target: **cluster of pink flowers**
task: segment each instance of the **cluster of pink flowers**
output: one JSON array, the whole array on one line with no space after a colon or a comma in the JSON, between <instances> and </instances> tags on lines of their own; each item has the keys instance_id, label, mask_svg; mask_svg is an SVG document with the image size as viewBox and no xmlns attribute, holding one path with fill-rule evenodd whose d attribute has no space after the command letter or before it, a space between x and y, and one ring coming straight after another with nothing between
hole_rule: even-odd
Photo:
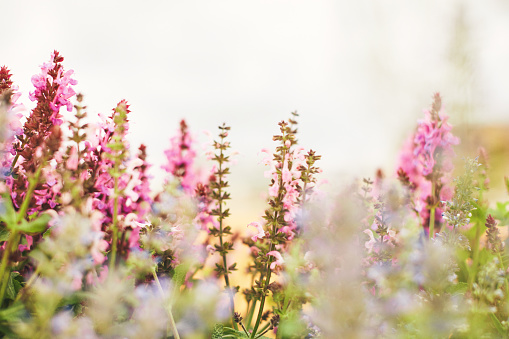
<instances>
[{"instance_id":1,"label":"cluster of pink flowers","mask_svg":"<svg viewBox=\"0 0 509 339\"><path fill-rule=\"evenodd\" d=\"M452 170L452 164L451 157L455 154L451 146L459 144L459 139L451 133L452 126L447 122L448 117L442 107L440 95L437 92L434 96L434 102L431 110L425 110L425 119L419 121L417 130L414 136L414 157L419 160L422 166L422 176L429 176L433 171L442 170L440 171L448 172ZM437 157L440 157L441 162L436 167Z\"/></svg>"},{"instance_id":2,"label":"cluster of pink flowers","mask_svg":"<svg viewBox=\"0 0 509 339\"><path fill-rule=\"evenodd\" d=\"M193 147L193 139L189 131L185 120L181 120L179 133L170 139L170 147L164 151L167 159L167 163L161 167L174 177L179 179L182 189L188 193L192 193L196 187L197 177L193 168L196 152Z\"/></svg>"},{"instance_id":3,"label":"cluster of pink flowers","mask_svg":"<svg viewBox=\"0 0 509 339\"><path fill-rule=\"evenodd\" d=\"M459 139L451 133L452 126L448 122L448 117L442 106L440 96L437 92L433 98L432 108L424 111L425 118L419 121L416 131L405 143L400 155L398 170L398 175L408 180L408 184L419 198L415 200L414 210L422 218L424 225L429 218L429 204L436 199L449 200L452 195L452 190L448 187L449 175L453 168L452 161L454 154L452 146L459 144ZM441 222L441 210L437 208L436 219ZM431 192L432 188L432 180L436 183L435 192ZM438 192L440 197L433 197Z\"/></svg>"},{"instance_id":4,"label":"cluster of pink flowers","mask_svg":"<svg viewBox=\"0 0 509 339\"><path fill-rule=\"evenodd\" d=\"M194 221L198 228L207 231L210 226L217 227L218 224L211 214L212 209L215 208L214 203L210 197L210 189L208 185L210 181L215 180L213 173L216 171L214 166L210 171L211 174L207 177L202 178L201 173L194 168L194 164L197 153L194 147L194 140L189 130L185 120L181 120L179 129L176 135L171 138L169 148L164 151L167 161L162 167L166 172L170 174L172 180L178 180L178 184L184 193L197 200L198 213Z\"/></svg>"},{"instance_id":5,"label":"cluster of pink flowers","mask_svg":"<svg viewBox=\"0 0 509 339\"><path fill-rule=\"evenodd\" d=\"M146 161L145 145L141 145L138 155L126 160L118 180L118 190L123 193L119 198L118 220L122 230L130 230L129 248L139 247L137 242L141 225L145 222L145 218L150 209L152 201L150 194L150 177L147 172L150 166ZM110 117L101 116L102 122L96 126L96 131L89 131L95 134L87 143L87 156L86 160L93 163L97 166L93 197L93 208L103 212L103 228L107 228L112 221L114 204L114 176L112 172L115 162L104 154L112 153L111 144L115 129L114 118L117 109L123 109L130 113L126 101L121 101ZM125 122L121 138L125 150L130 149L125 137L129 129L128 122Z\"/></svg>"},{"instance_id":6,"label":"cluster of pink flowers","mask_svg":"<svg viewBox=\"0 0 509 339\"><path fill-rule=\"evenodd\" d=\"M65 106L70 113L72 111L73 105L70 100L76 93L71 86L78 84L76 80L71 78L74 72L73 70L64 71L60 64L61 61L63 61L63 57L59 56L58 52L54 51L51 56L50 61L46 62L41 65L41 73L34 75L31 80L35 88L34 92L30 92L29 97L31 101L38 101L40 97L45 95L49 92L52 92L52 99L49 103L49 107L53 110L54 114L51 118L52 123L55 125L61 125L63 121L59 112L61 107Z\"/></svg>"},{"instance_id":7,"label":"cluster of pink flowers","mask_svg":"<svg viewBox=\"0 0 509 339\"><path fill-rule=\"evenodd\" d=\"M286 234L288 240L292 240L295 235L297 226L295 220L299 207L298 200L300 193L298 188L304 186L300 179L301 173L298 168L305 163L305 151L303 147L298 147L294 149L290 149L290 145L290 141L286 141L286 145L290 150L288 152L283 163L274 160L268 149L262 149L262 152L267 154L262 161L263 164L270 166L269 170L265 171L265 176L269 178L273 179L273 183L269 188L269 197L277 197L280 190L280 184L277 171L281 171L281 184L284 188L284 193L282 201L285 212L284 219L287 224L279 229L278 231ZM261 232L259 231L257 238L261 238ZM259 228L255 223L250 225Z\"/></svg>"},{"instance_id":8,"label":"cluster of pink flowers","mask_svg":"<svg viewBox=\"0 0 509 339\"><path fill-rule=\"evenodd\" d=\"M12 75L6 66L2 66L0 69L0 95L10 90L10 106L7 111L3 121L2 132L2 139L0 143L1 160L0 165L2 169L2 173L0 175L2 178L8 175L13 158L16 154L16 151L13 146L17 135L22 135L23 131L21 120L23 113L26 109L23 104L17 102L22 93L18 91L18 86L13 84L11 78Z\"/></svg>"}]
</instances>

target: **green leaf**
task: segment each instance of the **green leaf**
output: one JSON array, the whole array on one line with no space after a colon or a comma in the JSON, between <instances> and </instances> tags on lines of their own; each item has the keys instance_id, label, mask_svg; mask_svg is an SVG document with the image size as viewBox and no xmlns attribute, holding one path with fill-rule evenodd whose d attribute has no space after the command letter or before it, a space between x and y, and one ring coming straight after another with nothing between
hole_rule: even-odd
<instances>
[{"instance_id":1,"label":"green leaf","mask_svg":"<svg viewBox=\"0 0 509 339\"><path fill-rule=\"evenodd\" d=\"M3 221L6 225L6 227L10 229L11 228L16 224L17 218L17 214L14 208L10 195L4 194L3 195L3 204L5 208L5 213L0 215L0 221Z\"/></svg>"},{"instance_id":2,"label":"green leaf","mask_svg":"<svg viewBox=\"0 0 509 339\"><path fill-rule=\"evenodd\" d=\"M229 327L224 327L223 330L223 334L222 339L231 338L237 339L242 338L240 339L248 338L248 337L243 331L239 331ZM265 339L270 339L270 338L263 336L259 337L256 338Z\"/></svg>"},{"instance_id":3,"label":"green leaf","mask_svg":"<svg viewBox=\"0 0 509 339\"><path fill-rule=\"evenodd\" d=\"M189 264L181 264L177 266L176 265L172 279L174 283L176 288L180 288L180 286L184 284L185 278L189 268Z\"/></svg>"},{"instance_id":4,"label":"green leaf","mask_svg":"<svg viewBox=\"0 0 509 339\"><path fill-rule=\"evenodd\" d=\"M5 334L8 338L13 338L17 337L12 330L10 324L15 322L19 322L19 319L24 315L25 311L24 305L20 302L17 302L12 304L12 305L5 309L0 310L0 333Z\"/></svg>"},{"instance_id":5,"label":"green leaf","mask_svg":"<svg viewBox=\"0 0 509 339\"><path fill-rule=\"evenodd\" d=\"M466 293L468 289L468 283L462 282L458 282L457 284L448 286L446 290L449 293L453 295L462 295Z\"/></svg>"},{"instance_id":6,"label":"green leaf","mask_svg":"<svg viewBox=\"0 0 509 339\"><path fill-rule=\"evenodd\" d=\"M0 231L0 242L7 241L10 235L10 231L8 229L4 228L1 230Z\"/></svg>"},{"instance_id":7,"label":"green leaf","mask_svg":"<svg viewBox=\"0 0 509 339\"><path fill-rule=\"evenodd\" d=\"M490 313L490 316L494 325L497 330L501 335L505 335L507 334L499 320L493 313Z\"/></svg>"},{"instance_id":8,"label":"green leaf","mask_svg":"<svg viewBox=\"0 0 509 339\"><path fill-rule=\"evenodd\" d=\"M19 281L15 278L21 275L17 272L11 272L7 286L6 294L8 299L15 300L16 297L18 293L22 286L21 285L20 281Z\"/></svg>"},{"instance_id":9,"label":"green leaf","mask_svg":"<svg viewBox=\"0 0 509 339\"><path fill-rule=\"evenodd\" d=\"M51 216L48 214L42 214L37 218L33 220L29 221L22 219L21 224L17 224L14 229L23 232L21 233L32 234L40 233L46 230L48 222L51 220Z\"/></svg>"},{"instance_id":10,"label":"green leaf","mask_svg":"<svg viewBox=\"0 0 509 339\"><path fill-rule=\"evenodd\" d=\"M221 324L216 324L214 327L211 338L214 339L222 339L223 337L223 325Z\"/></svg>"},{"instance_id":11,"label":"green leaf","mask_svg":"<svg viewBox=\"0 0 509 339\"><path fill-rule=\"evenodd\" d=\"M234 339L241 338L248 338L246 334L244 332L238 331L232 328L226 327L223 330L223 337L221 338L236 338Z\"/></svg>"}]
</instances>

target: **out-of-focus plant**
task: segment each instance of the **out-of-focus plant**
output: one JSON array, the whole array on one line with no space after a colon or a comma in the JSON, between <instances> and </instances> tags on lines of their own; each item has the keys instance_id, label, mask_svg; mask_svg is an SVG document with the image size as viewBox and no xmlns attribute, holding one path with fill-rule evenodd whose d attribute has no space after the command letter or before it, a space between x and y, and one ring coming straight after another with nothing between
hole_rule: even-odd
<instances>
[{"instance_id":1,"label":"out-of-focus plant","mask_svg":"<svg viewBox=\"0 0 509 339\"><path fill-rule=\"evenodd\" d=\"M241 241L249 247L250 256L245 273L249 284L238 283L233 272L240 266L238 236L227 222L230 212L227 206L231 157L228 135L231 128L223 124L208 156L214 162L210 169L197 169L195 141L184 119L165 153L167 162L163 167L168 175L161 189L151 190L146 146L141 145L135 153L127 141L129 105L122 99L109 117L101 114L98 123L89 118L82 94L75 94L73 70L64 71L62 55L55 51L32 80L35 89L29 98L37 104L29 113L19 101L20 94L6 66L0 67L0 332L11 338L254 338L492 338L509 336L509 260L502 230L509 221L508 202L499 202L493 208L484 196L489 186L487 155L482 149L478 158L465 160L464 172L451 182L453 147L457 142L438 93L403 150L396 177L391 178L378 171L374 180L366 179L333 196L316 194L320 155L297 145L297 114L279 124L275 152L264 150L269 181L267 206L260 221L248 224L251 233ZM242 284L246 308L233 301L239 291ZM64 107L75 116L65 120L59 109Z\"/></svg>"}]
</instances>

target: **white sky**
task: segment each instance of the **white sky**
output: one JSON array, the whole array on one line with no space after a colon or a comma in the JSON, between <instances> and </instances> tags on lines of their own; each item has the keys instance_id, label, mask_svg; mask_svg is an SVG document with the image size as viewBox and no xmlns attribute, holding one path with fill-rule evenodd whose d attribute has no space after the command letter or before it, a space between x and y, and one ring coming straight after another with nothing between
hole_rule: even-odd
<instances>
[{"instance_id":1,"label":"white sky","mask_svg":"<svg viewBox=\"0 0 509 339\"><path fill-rule=\"evenodd\" d=\"M264 181L258 151L263 147L274 148L271 137L277 130L277 122L288 117L291 111L296 110L301 114L300 141L304 147L313 148L323 155L322 166L329 180L334 181L343 173L370 175L378 165L390 169L401 143L429 103L433 91L443 92L445 106L458 90L464 87L469 95L466 101L475 103L474 115L468 118L472 121L509 123L509 6L505 0L463 1L425 0L416 1L400 0L369 1L269 0L245 1L238 0L124 1L89 0L85 1L9 1L1 0L2 32L0 65L6 64L14 75L14 80L25 94L23 101L30 106L27 95L32 89L30 78L55 48L65 57L64 67L76 70L77 90L84 94L89 113L108 112L124 97L131 105L131 140L134 147L146 142L157 180L161 181L161 166L163 153L181 118L185 118L193 131L211 130L215 135L218 125L224 122L232 126L231 139L233 147L241 153L231 181L233 191L246 199L250 190ZM468 37L468 60L473 74L466 83L455 75L449 56L454 48L453 33L461 2L464 10Z\"/></svg>"}]
</instances>

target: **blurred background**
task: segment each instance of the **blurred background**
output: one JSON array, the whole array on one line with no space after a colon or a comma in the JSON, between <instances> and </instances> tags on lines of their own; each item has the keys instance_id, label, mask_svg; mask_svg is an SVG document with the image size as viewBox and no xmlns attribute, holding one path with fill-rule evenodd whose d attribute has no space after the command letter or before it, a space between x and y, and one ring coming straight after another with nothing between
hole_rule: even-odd
<instances>
[{"instance_id":1,"label":"blurred background","mask_svg":"<svg viewBox=\"0 0 509 339\"><path fill-rule=\"evenodd\" d=\"M502 187L502 175L508 175L509 71L509 3L504 0L420 0L348 1L270 0L100 1L96 0L80 1L2 1L0 5L3 32L0 50L0 65L7 64L23 94L22 100L29 109L28 92L34 90L29 80L55 48L65 57L64 67L75 70L78 91L84 94L90 116L110 112L121 99L127 99L132 109L130 140L133 148L146 143L154 177L153 187L158 190L165 176L160 167L164 161L164 151L183 117L202 144L209 139L201 132L207 130L217 135L217 126L225 122L231 126L230 140L234 150L239 152L230 180L232 196L232 226L241 229L259 218L266 204L261 194L267 190L259 149L276 147L270 137L278 132L277 124L295 110L300 114L299 140L302 146L316 150L323 158L320 164L329 183L324 189L332 191L352 178L373 177L376 169L381 167L389 177L394 174L399 149L429 105L433 92L440 92L456 133L464 139L459 154L475 156L479 145L486 147L491 158L492 185Z\"/></svg>"}]
</instances>

